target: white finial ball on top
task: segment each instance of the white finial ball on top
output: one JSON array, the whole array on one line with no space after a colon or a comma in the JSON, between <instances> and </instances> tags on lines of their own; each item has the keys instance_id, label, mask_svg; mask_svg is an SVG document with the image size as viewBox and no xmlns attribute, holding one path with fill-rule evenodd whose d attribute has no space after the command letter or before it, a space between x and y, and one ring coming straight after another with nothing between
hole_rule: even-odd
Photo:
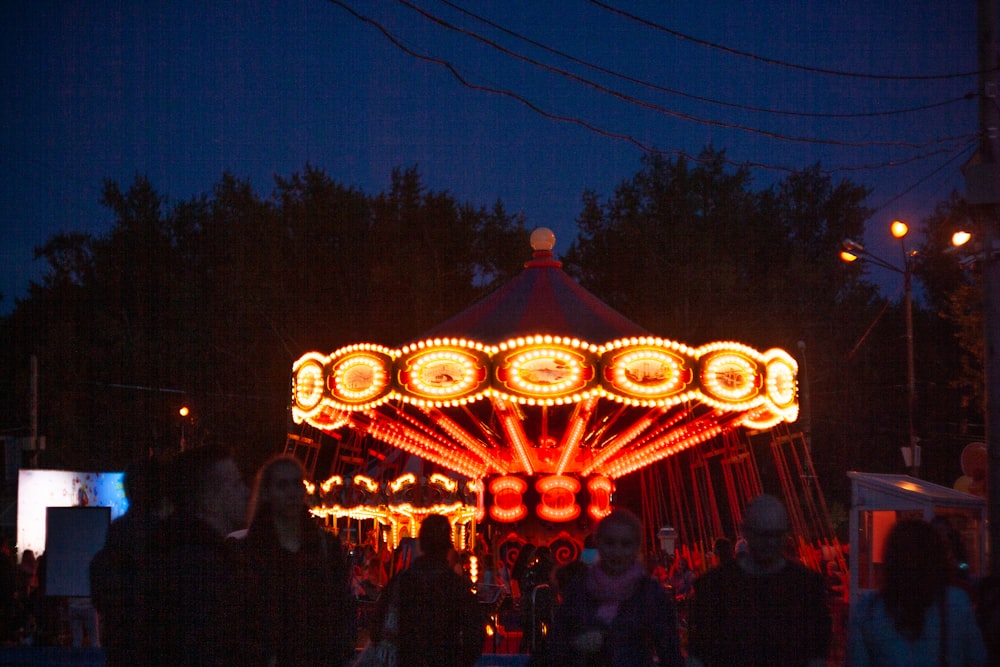
<instances>
[{"instance_id":1,"label":"white finial ball on top","mask_svg":"<svg viewBox=\"0 0 1000 667\"><path fill-rule=\"evenodd\" d=\"M550 251L554 248L555 240L555 236L551 229L545 227L541 227L534 230L530 237L531 248L535 251Z\"/></svg>"}]
</instances>

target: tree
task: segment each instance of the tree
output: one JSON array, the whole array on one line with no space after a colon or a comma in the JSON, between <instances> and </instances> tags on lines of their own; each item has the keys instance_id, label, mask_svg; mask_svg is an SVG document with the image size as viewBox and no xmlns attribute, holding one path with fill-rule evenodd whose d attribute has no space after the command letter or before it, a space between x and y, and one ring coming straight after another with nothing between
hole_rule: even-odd
<instances>
[{"instance_id":1,"label":"tree","mask_svg":"<svg viewBox=\"0 0 1000 667\"><path fill-rule=\"evenodd\" d=\"M487 208L426 187L416 167L394 169L389 191L372 195L338 182L308 163L301 172L276 177L272 193L262 198L248 182L225 173L207 194L172 203L140 175L127 189L108 182L102 200L114 218L107 235L64 234L52 238L38 252L49 266L42 280L0 325L7 340L0 369L15 380L8 391L9 423L25 423L28 356L37 354L41 372L41 432L48 436L47 465L84 469L120 467L150 448L176 449L181 436L177 407L187 402L196 417L185 438L231 443L250 467L282 447L288 428L288 384L292 362L308 350L327 352L357 341L397 346L418 336L477 301L520 271L528 256L526 220L497 201ZM902 303L882 297L861 266L845 265L836 258L842 238L859 238L870 212L863 205L868 189L846 180L835 182L815 165L758 190L745 170L727 168L723 152L708 148L695 160L651 156L605 201L594 191L583 192L577 236L562 257L566 269L596 295L654 333L692 345L732 338L761 349L780 346L800 359L800 392L809 391L814 455L823 483L843 495L846 469L900 470L898 448L907 431ZM943 437L960 390L949 387L958 366L953 324L936 316L955 302L970 351L979 339L970 302L953 295L967 281L952 259L921 248L919 275L933 309L915 308L920 434L930 445ZM961 200L953 199L931 223L931 239L962 215Z\"/></svg>"},{"instance_id":2,"label":"tree","mask_svg":"<svg viewBox=\"0 0 1000 667\"><path fill-rule=\"evenodd\" d=\"M495 206L491 214L470 205L459 205L448 192L434 192L425 188L415 167L393 170L391 190L374 200L373 263L369 274L371 294L368 324L371 339L388 344L397 344L410 340L466 307L482 296L510 267L499 263L493 254L485 234L492 234L509 242L523 222L519 217L506 216L502 206Z\"/></svg>"},{"instance_id":3,"label":"tree","mask_svg":"<svg viewBox=\"0 0 1000 667\"><path fill-rule=\"evenodd\" d=\"M968 204L957 192L952 192L949 198L939 203L934 212L922 225L925 240L918 252L915 272L921 279L930 306L948 327L944 334L952 336L957 343L956 355L948 360L960 370L947 384L959 393L962 406L960 432L968 432L969 419L981 424L985 413L984 331L982 280L975 254L982 251L974 247L959 253L952 245L951 236L955 231L969 231L976 221L976 209Z\"/></svg>"},{"instance_id":4,"label":"tree","mask_svg":"<svg viewBox=\"0 0 1000 667\"><path fill-rule=\"evenodd\" d=\"M273 192L265 200L246 182L226 173L208 194L172 203L140 175L127 189L107 182L102 201L115 218L107 235L62 234L54 237L37 251L50 268L1 326L14 343L4 349L3 365L21 391L8 402L12 422L27 414L28 357L38 355L40 371L40 429L48 438L46 465L83 469L121 467L152 449L176 450L180 442L180 405L189 405L193 417L185 422L188 445L207 440L233 445L250 468L281 447L287 433L288 382L293 361L309 350L329 351L352 342L372 341L392 345L413 337L466 306L520 269L528 249L521 216L508 214L499 200L491 209L458 203L446 192L428 192L415 168L394 171L392 191L374 197L331 180L323 171L308 164L302 172L276 178Z\"/></svg>"},{"instance_id":5,"label":"tree","mask_svg":"<svg viewBox=\"0 0 1000 667\"><path fill-rule=\"evenodd\" d=\"M837 256L843 238L860 238L870 212L863 204L869 189L846 180L835 182L817 166L791 174L768 188L756 192L746 171L726 169L723 154L708 147L695 162L658 156L644 158L641 171L618 187L605 203L593 191L584 193L578 238L564 259L580 283L653 332L691 345L732 338L762 349L779 346L800 358L800 392L809 391L814 458L823 478L841 493L846 485L845 469L898 469L898 442L906 434L905 348L899 344L903 317L885 317L882 325L865 334L886 304L862 267L844 265Z\"/></svg>"}]
</instances>

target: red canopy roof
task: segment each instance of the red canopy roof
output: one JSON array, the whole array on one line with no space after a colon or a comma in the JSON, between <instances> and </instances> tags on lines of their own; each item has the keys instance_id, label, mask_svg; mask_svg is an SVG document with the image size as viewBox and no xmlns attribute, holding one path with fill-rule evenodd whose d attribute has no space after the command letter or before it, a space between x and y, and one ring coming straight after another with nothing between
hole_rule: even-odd
<instances>
[{"instance_id":1,"label":"red canopy roof","mask_svg":"<svg viewBox=\"0 0 1000 667\"><path fill-rule=\"evenodd\" d=\"M648 331L609 306L571 279L562 269L562 263L554 259L552 251L554 236L538 235L532 234L534 257L519 275L482 300L422 335L421 339L441 337L459 337L492 345L519 336L546 334L575 338L598 344L621 338L651 335Z\"/></svg>"}]
</instances>

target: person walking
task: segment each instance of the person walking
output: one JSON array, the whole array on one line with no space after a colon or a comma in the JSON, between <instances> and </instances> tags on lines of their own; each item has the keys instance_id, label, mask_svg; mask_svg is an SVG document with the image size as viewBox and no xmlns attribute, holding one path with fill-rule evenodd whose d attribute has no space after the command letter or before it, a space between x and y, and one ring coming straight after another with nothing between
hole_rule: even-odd
<instances>
[{"instance_id":1,"label":"person walking","mask_svg":"<svg viewBox=\"0 0 1000 667\"><path fill-rule=\"evenodd\" d=\"M760 495L749 503L744 514L743 534L748 548L736 559L709 571L696 580L689 619L689 664L716 667L752 666L817 667L825 665L830 648L832 633L831 616L827 605L825 580L822 576L784 557L783 550L789 527L786 509L778 499L769 495Z\"/></svg>"},{"instance_id":2,"label":"person walking","mask_svg":"<svg viewBox=\"0 0 1000 667\"><path fill-rule=\"evenodd\" d=\"M242 575L245 571L235 549L227 543L226 536L245 525L248 494L239 468L230 449L217 446L202 446L181 452L174 462L168 482L168 494L175 511L159 524L152 538L143 579L145 628L141 629L139 664L149 667L234 667L253 664L247 652L248 589Z\"/></svg>"},{"instance_id":3,"label":"person walking","mask_svg":"<svg viewBox=\"0 0 1000 667\"><path fill-rule=\"evenodd\" d=\"M373 627L372 642L376 644L383 640L391 640L396 646L396 664L400 667L472 667L481 655L485 638L485 620L468 580L455 572L449 563L449 555L453 548L450 522L444 515L432 514L423 519L418 538L420 553L407 568L393 576L380 598L378 620ZM396 637L385 637L386 619L394 614L396 618L389 624Z\"/></svg>"},{"instance_id":4,"label":"person walking","mask_svg":"<svg viewBox=\"0 0 1000 667\"><path fill-rule=\"evenodd\" d=\"M251 587L259 601L254 605L253 633L259 640L258 650L264 664L276 667L306 667L320 664L338 666L349 664L353 658L356 626L354 603L349 590L348 567L339 542L312 519L306 505L305 473L301 461L289 455L279 455L266 462L259 471L252 496L249 527L242 544Z\"/></svg>"},{"instance_id":5,"label":"person walking","mask_svg":"<svg viewBox=\"0 0 1000 667\"><path fill-rule=\"evenodd\" d=\"M625 509L615 509L599 523L595 531L596 563L567 582L554 617L549 659L552 666L572 665L614 667L680 666L684 664L680 649L674 605L668 593L658 581L648 575L639 557L642 544L642 526L638 517Z\"/></svg>"},{"instance_id":6,"label":"person walking","mask_svg":"<svg viewBox=\"0 0 1000 667\"><path fill-rule=\"evenodd\" d=\"M964 590L952 584L952 573L946 545L933 526L920 519L903 519L894 524L885 543L883 584L880 589L861 598L852 611L848 639L848 655L850 667L935 667L941 665L952 667L977 667L986 664L986 652L969 597Z\"/></svg>"},{"instance_id":7,"label":"person walking","mask_svg":"<svg viewBox=\"0 0 1000 667\"><path fill-rule=\"evenodd\" d=\"M89 569L92 602L99 615L99 631L101 644L105 649L106 667L131 667L140 663L140 657L144 655L142 645L148 623L145 614L148 605L143 584L150 552L151 539L159 522L169 514L166 508L163 485L165 464L157 459L149 458L132 464L126 469L124 477L124 491L129 504L126 512L110 524L103 547L92 559Z\"/></svg>"}]
</instances>

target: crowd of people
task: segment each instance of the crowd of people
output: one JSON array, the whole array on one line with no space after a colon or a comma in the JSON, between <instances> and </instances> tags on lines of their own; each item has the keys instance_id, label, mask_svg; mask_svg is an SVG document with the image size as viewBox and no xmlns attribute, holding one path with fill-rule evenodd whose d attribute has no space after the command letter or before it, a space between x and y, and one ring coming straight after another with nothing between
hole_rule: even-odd
<instances>
[{"instance_id":1,"label":"crowd of people","mask_svg":"<svg viewBox=\"0 0 1000 667\"><path fill-rule=\"evenodd\" d=\"M3 539L0 543L0 644L6 645L25 644L33 644L38 640L39 620L46 614L44 590L39 583L44 581L44 554L37 559L32 549L25 550L19 563L9 540ZM43 576L39 577L40 569Z\"/></svg>"},{"instance_id":2,"label":"crowd of people","mask_svg":"<svg viewBox=\"0 0 1000 667\"><path fill-rule=\"evenodd\" d=\"M90 566L92 602L100 617L100 640L109 667L126 665L219 667L240 666L472 667L483 653L487 620L483 592L496 590L521 599L522 650L533 667L572 665L610 667L759 665L812 666L828 664L834 627L830 594L843 595L844 572L821 574L801 564L785 550L790 524L784 504L770 495L759 496L746 506L737 546L724 537L713 544L713 565L699 575L682 557L659 569L644 561L643 526L636 514L617 508L599 522L588 540L587 557L559 565L546 547L526 546L510 572L500 559L483 558L477 598L468 570L452 544L452 527L447 517L431 514L422 521L418 538L405 540L390 562L363 544L351 550L314 520L307 508L303 465L294 457L280 454L263 464L249 489L230 450L208 445L182 452L167 467L150 460L126 471L127 512L111 524L105 544ZM997 658L996 633L979 629L997 621L964 573L947 528L917 520L900 520L887 538L882 587L854 602L846 651L849 665L984 665ZM38 594L37 564L30 557L1 573L15 600ZM4 609L4 620L25 620L25 609Z\"/></svg>"},{"instance_id":3,"label":"crowd of people","mask_svg":"<svg viewBox=\"0 0 1000 667\"><path fill-rule=\"evenodd\" d=\"M921 520L900 520L891 531L886 544L884 581L879 589L860 598L852 612L845 657L831 653L835 611L847 600L846 573L834 566L823 576L814 568L804 566L788 548L789 520L785 506L775 496L761 495L746 506L738 546L722 537L713 545L713 565L700 575L679 557L668 567L649 568L640 561L641 523L626 510L616 510L599 523L595 533L596 561L579 569L578 562L554 569L552 580L558 600L551 622L551 638L533 652L531 665L598 665L603 666L686 665L690 667L755 666L886 665L974 667L1000 663L997 590L969 580L956 553L955 535ZM681 607L685 612L683 622L677 616ZM571 566L573 576L561 576ZM995 601L985 599L988 590Z\"/></svg>"},{"instance_id":4,"label":"crowd of people","mask_svg":"<svg viewBox=\"0 0 1000 667\"><path fill-rule=\"evenodd\" d=\"M262 465L250 492L230 450L207 445L182 452L167 467L148 462L126 473L129 510L111 524L105 545L90 564L91 596L99 614L107 667L128 665L220 667L261 665L266 667L347 666L357 662L358 601L369 595L392 607L399 621L391 638L400 658L394 665L471 667L482 653L484 625L469 583L451 567L451 526L446 516L430 515L421 524L418 553L390 583L376 558L366 559L363 580L374 587L352 590L359 573L343 543L315 521L307 510L303 465L294 457L280 454ZM384 617L372 625L372 642L383 639Z\"/></svg>"},{"instance_id":5,"label":"crowd of people","mask_svg":"<svg viewBox=\"0 0 1000 667\"><path fill-rule=\"evenodd\" d=\"M167 467L148 462L126 472L126 490L130 503L128 511L111 525L104 548L92 560L90 570L92 600L99 613L107 665L198 666L350 664L354 658L356 619L354 598L350 593L347 561L340 542L310 519L305 500L304 471L300 462L292 456L275 456L260 469L251 494L231 451L221 447L207 446L183 451Z\"/></svg>"}]
</instances>

